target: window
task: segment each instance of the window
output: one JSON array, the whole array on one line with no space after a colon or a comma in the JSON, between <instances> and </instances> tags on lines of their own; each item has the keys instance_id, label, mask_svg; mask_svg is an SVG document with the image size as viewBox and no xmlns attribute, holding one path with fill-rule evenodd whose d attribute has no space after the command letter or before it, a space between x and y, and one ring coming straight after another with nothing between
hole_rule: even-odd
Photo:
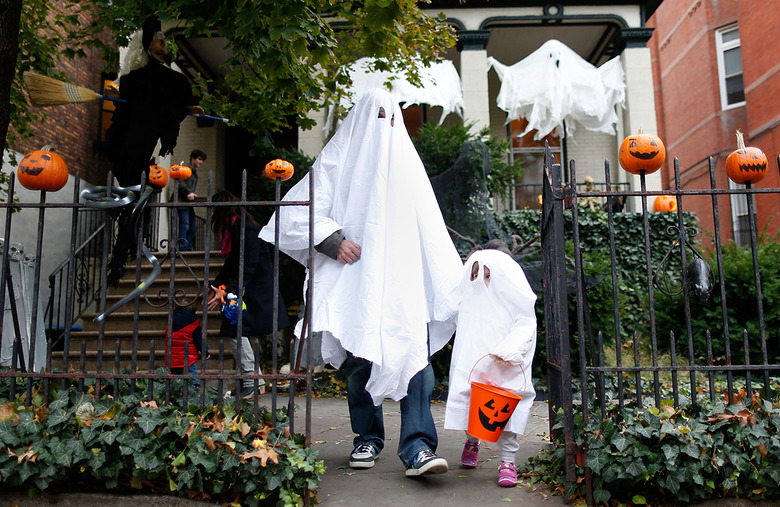
<instances>
[{"instance_id":1,"label":"window","mask_svg":"<svg viewBox=\"0 0 780 507\"><path fill-rule=\"evenodd\" d=\"M538 131L534 130L522 137L519 136L525 129L529 121L523 118L511 122L508 128L511 141L511 161L521 160L524 168L524 173L521 179L515 182L515 189L511 196L509 202L498 203L499 210L508 209L541 209L541 200L544 157L543 158L545 139L551 148L555 163L561 163L562 156L561 139L553 132L541 140L532 139Z\"/></svg>"},{"instance_id":2,"label":"window","mask_svg":"<svg viewBox=\"0 0 780 507\"><path fill-rule=\"evenodd\" d=\"M716 30L716 41L721 100L723 110L744 105L745 101L741 54L740 39L737 24Z\"/></svg>"},{"instance_id":3,"label":"window","mask_svg":"<svg viewBox=\"0 0 780 507\"><path fill-rule=\"evenodd\" d=\"M741 246L749 245L750 241L750 226L747 199L747 194L730 194L734 242ZM743 184L737 184L729 179L729 189L744 189L747 187Z\"/></svg>"}]
</instances>

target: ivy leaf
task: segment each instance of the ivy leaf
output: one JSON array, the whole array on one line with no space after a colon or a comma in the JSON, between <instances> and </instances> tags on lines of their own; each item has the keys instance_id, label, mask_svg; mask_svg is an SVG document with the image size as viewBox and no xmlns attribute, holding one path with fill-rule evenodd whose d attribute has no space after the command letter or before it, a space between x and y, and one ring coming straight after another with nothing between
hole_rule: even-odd
<instances>
[{"instance_id":1,"label":"ivy leaf","mask_svg":"<svg viewBox=\"0 0 780 507\"><path fill-rule=\"evenodd\" d=\"M156 422L154 421L152 417L147 414L145 414L140 417L136 418L136 425L143 430L144 434L148 434L152 432L157 426Z\"/></svg>"},{"instance_id":2,"label":"ivy leaf","mask_svg":"<svg viewBox=\"0 0 780 507\"><path fill-rule=\"evenodd\" d=\"M638 477L642 476L645 469L644 468L641 461L636 460L630 462L625 468L627 474L634 477Z\"/></svg>"},{"instance_id":3,"label":"ivy leaf","mask_svg":"<svg viewBox=\"0 0 780 507\"><path fill-rule=\"evenodd\" d=\"M632 497L632 502L636 505L646 505L647 503L646 499L644 496L640 495L634 495L636 496Z\"/></svg>"},{"instance_id":4,"label":"ivy leaf","mask_svg":"<svg viewBox=\"0 0 780 507\"><path fill-rule=\"evenodd\" d=\"M135 462L141 469L145 470L150 471L162 468L162 463L153 452L148 452L138 455L137 453L135 456Z\"/></svg>"},{"instance_id":5,"label":"ivy leaf","mask_svg":"<svg viewBox=\"0 0 780 507\"><path fill-rule=\"evenodd\" d=\"M117 437L121 432L120 428L115 428L108 431L101 432L98 439L107 445L112 445L115 441Z\"/></svg>"},{"instance_id":6,"label":"ivy leaf","mask_svg":"<svg viewBox=\"0 0 780 507\"><path fill-rule=\"evenodd\" d=\"M586 462L586 466L592 470L596 474L600 473L605 466L609 466L610 463L608 457L601 453L595 454L589 453Z\"/></svg>"},{"instance_id":7,"label":"ivy leaf","mask_svg":"<svg viewBox=\"0 0 780 507\"><path fill-rule=\"evenodd\" d=\"M0 423L0 442L1 442L9 446L15 446L19 444L20 440L17 432L13 430L13 426L11 424L3 422L4 423Z\"/></svg>"},{"instance_id":8,"label":"ivy leaf","mask_svg":"<svg viewBox=\"0 0 780 507\"><path fill-rule=\"evenodd\" d=\"M682 452L694 458L698 458L701 454L701 450L699 446L695 443L691 443L682 448Z\"/></svg>"},{"instance_id":9,"label":"ivy leaf","mask_svg":"<svg viewBox=\"0 0 780 507\"><path fill-rule=\"evenodd\" d=\"M60 409L52 409L50 406L50 410L47 419L47 430L51 430L56 426L68 420L68 415L67 411Z\"/></svg>"},{"instance_id":10,"label":"ivy leaf","mask_svg":"<svg viewBox=\"0 0 780 507\"><path fill-rule=\"evenodd\" d=\"M623 434L619 433L612 438L612 443L618 451L623 452L631 445L632 441Z\"/></svg>"},{"instance_id":11,"label":"ivy leaf","mask_svg":"<svg viewBox=\"0 0 780 507\"><path fill-rule=\"evenodd\" d=\"M185 452L183 450L171 463L171 465L175 467L179 467L185 464L186 460Z\"/></svg>"},{"instance_id":12,"label":"ivy leaf","mask_svg":"<svg viewBox=\"0 0 780 507\"><path fill-rule=\"evenodd\" d=\"M196 452L188 453L188 457L194 465L198 465L202 466L207 473L213 473L217 469L217 465L218 457L215 455L209 455L202 453Z\"/></svg>"}]
</instances>

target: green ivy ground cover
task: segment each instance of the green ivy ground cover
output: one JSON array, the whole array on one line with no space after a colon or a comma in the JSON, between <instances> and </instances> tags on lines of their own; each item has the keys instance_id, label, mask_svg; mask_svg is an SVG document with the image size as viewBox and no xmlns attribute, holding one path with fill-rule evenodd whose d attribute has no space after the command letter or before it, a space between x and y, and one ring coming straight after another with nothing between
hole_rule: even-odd
<instances>
[{"instance_id":1,"label":"green ivy ground cover","mask_svg":"<svg viewBox=\"0 0 780 507\"><path fill-rule=\"evenodd\" d=\"M0 482L8 487L27 488L32 496L42 490L137 492L177 495L223 503L237 502L243 505L300 505L305 489L316 490L324 470L324 462L317 460L317 452L303 446L303 436L290 434L284 411L279 411L276 429L270 426L271 414L263 407L258 418L253 417L250 404L239 415L232 401L226 399L220 412L212 402L202 411L195 405L180 409L181 389L173 392L171 403L162 404L164 383L158 381L150 397L144 381L139 381L133 395L124 383L118 397L95 393L83 394L73 386L53 390L47 407L38 387L33 389L32 403L25 405L23 395L9 401L7 385L0 387L0 435ZM193 390L189 399L198 399Z\"/></svg>"},{"instance_id":2,"label":"green ivy ground cover","mask_svg":"<svg viewBox=\"0 0 780 507\"><path fill-rule=\"evenodd\" d=\"M575 413L575 432L577 444L582 451L578 457L577 470L578 477L585 477L585 466L592 472L593 502L599 505L677 505L718 498L746 498L754 500L780 500L780 399L773 401L763 400L756 394L749 398L743 389L736 404L728 405L719 400L678 408L664 403L660 409L653 406L621 408L614 406L601 413L598 409L590 414L587 425L583 424L582 412ZM531 458L526 465L529 470L527 476L533 482L544 482L563 494L571 501L582 502L586 496L585 481L570 484L565 481L564 463L565 449L562 442L556 442L554 451Z\"/></svg>"}]
</instances>

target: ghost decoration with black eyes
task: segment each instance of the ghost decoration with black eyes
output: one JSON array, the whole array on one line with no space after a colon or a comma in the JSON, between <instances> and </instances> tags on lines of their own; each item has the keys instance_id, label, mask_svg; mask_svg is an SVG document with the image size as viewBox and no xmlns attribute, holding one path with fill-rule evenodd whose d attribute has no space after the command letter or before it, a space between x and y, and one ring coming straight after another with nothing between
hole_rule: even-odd
<instances>
[{"instance_id":1,"label":"ghost decoration with black eyes","mask_svg":"<svg viewBox=\"0 0 780 507\"><path fill-rule=\"evenodd\" d=\"M449 375L449 389L444 425L445 429L467 430L470 410L478 409L480 422L488 432L500 429L523 435L535 396L532 379L532 362L535 351L537 322L534 308L536 296L531 288L521 267L512 257L498 250L481 250L472 254L465 263L461 284L461 296ZM522 397L513 411L500 396L490 397L479 407L470 407L471 382L498 387Z\"/></svg>"}]
</instances>

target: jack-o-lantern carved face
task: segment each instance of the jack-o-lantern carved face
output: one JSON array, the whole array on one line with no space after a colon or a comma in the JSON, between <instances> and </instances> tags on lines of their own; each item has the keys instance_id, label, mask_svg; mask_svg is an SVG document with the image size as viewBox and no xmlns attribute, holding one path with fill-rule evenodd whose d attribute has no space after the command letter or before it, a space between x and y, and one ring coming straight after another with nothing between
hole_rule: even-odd
<instances>
[{"instance_id":1,"label":"jack-o-lantern carved face","mask_svg":"<svg viewBox=\"0 0 780 507\"><path fill-rule=\"evenodd\" d=\"M726 163L727 174L731 180L738 184L755 183L763 179L767 175L768 160L763 151L758 148L752 147L745 147L743 135L740 131L737 131L737 150L733 151L727 158Z\"/></svg>"},{"instance_id":2,"label":"jack-o-lantern carved face","mask_svg":"<svg viewBox=\"0 0 780 507\"><path fill-rule=\"evenodd\" d=\"M17 178L20 184L24 187L31 190L54 191L60 190L67 183L69 174L66 164L62 158L51 150L51 146L47 146L39 150L33 151L25 156L19 164L17 172Z\"/></svg>"},{"instance_id":3,"label":"jack-o-lantern carved face","mask_svg":"<svg viewBox=\"0 0 780 507\"><path fill-rule=\"evenodd\" d=\"M487 431L494 432L505 427L514 409L506 401L498 402L492 397L489 401L479 408L479 419L481 424Z\"/></svg>"},{"instance_id":4,"label":"jack-o-lantern carved face","mask_svg":"<svg viewBox=\"0 0 780 507\"><path fill-rule=\"evenodd\" d=\"M662 141L656 136L649 134L644 134L641 129L638 134L626 137L622 143L619 152L619 162L623 169L633 174L650 174L656 171L663 165L666 155L665 147Z\"/></svg>"},{"instance_id":5,"label":"jack-o-lantern carved face","mask_svg":"<svg viewBox=\"0 0 780 507\"><path fill-rule=\"evenodd\" d=\"M161 166L155 164L149 165L149 176L148 181L151 186L155 188L160 189L164 188L167 184L168 180L168 175L165 169Z\"/></svg>"},{"instance_id":6,"label":"jack-o-lantern carved face","mask_svg":"<svg viewBox=\"0 0 780 507\"><path fill-rule=\"evenodd\" d=\"M280 159L274 159L265 166L265 172L268 177L272 179L280 179L281 181L285 181L291 178L294 172L294 167L290 162Z\"/></svg>"}]
</instances>

